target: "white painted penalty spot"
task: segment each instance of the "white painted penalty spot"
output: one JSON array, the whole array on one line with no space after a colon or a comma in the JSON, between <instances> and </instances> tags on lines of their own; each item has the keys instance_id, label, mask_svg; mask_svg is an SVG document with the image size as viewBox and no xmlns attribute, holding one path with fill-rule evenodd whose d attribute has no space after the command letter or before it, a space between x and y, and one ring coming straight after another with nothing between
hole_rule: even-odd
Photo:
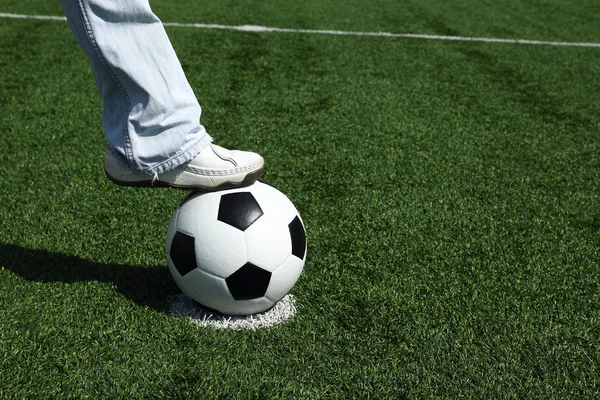
<instances>
[{"instance_id":1,"label":"white painted penalty spot","mask_svg":"<svg viewBox=\"0 0 600 400\"><path fill-rule=\"evenodd\" d=\"M212 327L218 329L246 330L255 331L264 328L273 327L281 324L289 320L296 314L297 310L294 297L290 294L287 295L278 302L270 309L262 313L245 316L230 316L224 315L203 307L195 301L182 294L178 294L170 297L167 312L186 318L193 324L199 327Z\"/></svg>"}]
</instances>

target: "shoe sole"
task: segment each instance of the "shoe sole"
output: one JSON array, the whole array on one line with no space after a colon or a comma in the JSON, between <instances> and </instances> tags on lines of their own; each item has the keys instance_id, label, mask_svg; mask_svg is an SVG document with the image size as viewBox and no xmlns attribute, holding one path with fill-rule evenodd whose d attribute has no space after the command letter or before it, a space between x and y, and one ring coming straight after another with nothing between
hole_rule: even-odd
<instances>
[{"instance_id":1,"label":"shoe sole","mask_svg":"<svg viewBox=\"0 0 600 400\"><path fill-rule=\"evenodd\" d=\"M260 178L263 171L262 167L260 170L254 171L245 176L242 182L226 181L214 186L207 187L198 185L180 185L163 181L151 179L146 180L126 181L119 180L111 176L105 168L104 170L108 179L115 184L125 187L150 188L172 188L184 190L203 191L208 192L246 186L250 185Z\"/></svg>"}]
</instances>

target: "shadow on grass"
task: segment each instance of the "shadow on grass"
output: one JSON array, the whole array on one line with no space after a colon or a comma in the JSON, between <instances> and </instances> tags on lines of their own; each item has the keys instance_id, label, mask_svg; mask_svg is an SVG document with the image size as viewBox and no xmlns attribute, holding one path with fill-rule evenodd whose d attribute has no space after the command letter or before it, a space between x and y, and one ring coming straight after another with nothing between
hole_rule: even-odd
<instances>
[{"instance_id":1,"label":"shadow on grass","mask_svg":"<svg viewBox=\"0 0 600 400\"><path fill-rule=\"evenodd\" d=\"M55 253L42 250L33 250L14 245L0 244L0 265L25 279L38 282L61 282L68 283L88 281L107 282L115 284L119 292L139 305L146 306L156 310L164 310L166 305L166 299L169 295L181 293L179 289L173 280L167 267L145 267L126 265L98 263L59 253Z\"/></svg>"}]
</instances>

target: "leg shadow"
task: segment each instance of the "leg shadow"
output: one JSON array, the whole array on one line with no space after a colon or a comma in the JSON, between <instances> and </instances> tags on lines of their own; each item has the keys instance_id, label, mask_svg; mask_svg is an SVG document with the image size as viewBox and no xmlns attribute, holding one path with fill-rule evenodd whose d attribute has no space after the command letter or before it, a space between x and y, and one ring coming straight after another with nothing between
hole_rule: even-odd
<instances>
[{"instance_id":1,"label":"leg shadow","mask_svg":"<svg viewBox=\"0 0 600 400\"><path fill-rule=\"evenodd\" d=\"M142 267L129 265L109 264L98 263L67 255L40 250L33 250L14 245L0 244L0 265L27 280L39 282L60 282L69 283L87 281L110 282L115 284L119 292L139 305L146 306L156 310L165 310L166 300L169 295L181 293L171 276L167 267Z\"/></svg>"}]
</instances>

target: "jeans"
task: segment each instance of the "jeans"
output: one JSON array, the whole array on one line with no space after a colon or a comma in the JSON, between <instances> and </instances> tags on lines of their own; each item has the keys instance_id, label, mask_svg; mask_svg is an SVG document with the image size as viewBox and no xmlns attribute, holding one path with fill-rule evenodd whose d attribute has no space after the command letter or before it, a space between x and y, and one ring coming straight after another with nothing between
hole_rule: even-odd
<instances>
[{"instance_id":1,"label":"jeans","mask_svg":"<svg viewBox=\"0 0 600 400\"><path fill-rule=\"evenodd\" d=\"M61 0L70 27L77 41L87 54L98 90L103 102L103 129L110 145L135 171L150 174L158 174L174 168L192 159L213 140L200 123L201 108L187 80L162 24L152 11L147 0Z\"/></svg>"}]
</instances>

